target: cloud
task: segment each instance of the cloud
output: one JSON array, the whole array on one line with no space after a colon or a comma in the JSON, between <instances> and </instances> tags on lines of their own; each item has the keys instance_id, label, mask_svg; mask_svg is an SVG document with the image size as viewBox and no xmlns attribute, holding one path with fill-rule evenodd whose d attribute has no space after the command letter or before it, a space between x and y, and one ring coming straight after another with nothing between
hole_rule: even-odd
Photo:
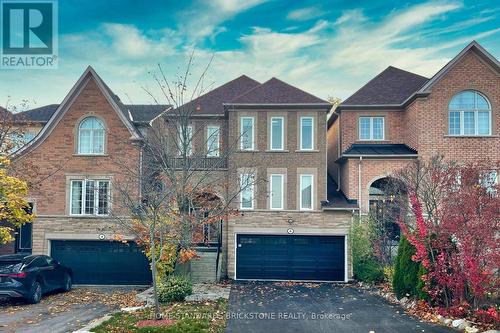
<instances>
[{"instance_id":1,"label":"cloud","mask_svg":"<svg viewBox=\"0 0 500 333\"><path fill-rule=\"evenodd\" d=\"M325 13L324 11L317 7L304 7L306 8L302 8L291 11L287 14L287 19L292 20L301 21L305 21L317 18L324 15Z\"/></svg>"},{"instance_id":2,"label":"cloud","mask_svg":"<svg viewBox=\"0 0 500 333\"><path fill-rule=\"evenodd\" d=\"M199 41L204 38L209 37L214 38L214 34L221 33L220 24L251 8L258 6L271 0L216 0L210 1L196 0L190 8L178 14L178 22L179 31L187 38L191 41Z\"/></svg>"}]
</instances>

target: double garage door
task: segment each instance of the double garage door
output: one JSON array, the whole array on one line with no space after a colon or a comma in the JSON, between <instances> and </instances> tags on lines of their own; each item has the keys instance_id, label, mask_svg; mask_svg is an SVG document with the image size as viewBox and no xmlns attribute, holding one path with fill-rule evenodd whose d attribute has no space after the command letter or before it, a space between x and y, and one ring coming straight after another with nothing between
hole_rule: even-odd
<instances>
[{"instance_id":1,"label":"double garage door","mask_svg":"<svg viewBox=\"0 0 500 333\"><path fill-rule=\"evenodd\" d=\"M338 281L345 281L345 236L309 236L287 235L259 235L237 234L236 239L236 279L291 280Z\"/></svg>"},{"instance_id":2,"label":"double garage door","mask_svg":"<svg viewBox=\"0 0 500 333\"><path fill-rule=\"evenodd\" d=\"M62 264L72 269L73 273L73 282L76 284L131 285L147 285L151 283L151 275L148 260L137 245L133 242L126 243L110 241L85 241L53 240L51 243L51 256Z\"/></svg>"}]
</instances>

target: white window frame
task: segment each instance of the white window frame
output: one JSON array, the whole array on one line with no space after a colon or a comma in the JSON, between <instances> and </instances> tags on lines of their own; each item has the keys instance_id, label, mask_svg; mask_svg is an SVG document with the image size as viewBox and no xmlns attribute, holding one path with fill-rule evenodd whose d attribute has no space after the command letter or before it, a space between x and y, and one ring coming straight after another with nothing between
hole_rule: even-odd
<instances>
[{"instance_id":1,"label":"white window frame","mask_svg":"<svg viewBox=\"0 0 500 333\"><path fill-rule=\"evenodd\" d=\"M305 151L310 150L314 150L315 146L315 133L314 129L315 125L314 121L314 117L310 116L302 116L304 117L300 117L300 150L304 150ZM303 136L304 138L303 129L303 120L306 119L311 119L311 148L304 148L303 145Z\"/></svg>"},{"instance_id":2,"label":"white window frame","mask_svg":"<svg viewBox=\"0 0 500 333\"><path fill-rule=\"evenodd\" d=\"M270 174L269 177L269 206L270 210L283 210L284 208L284 196L285 198L284 191L284 175L282 174ZM281 205L278 207L273 207L273 180L272 182L273 177L277 177L276 176L280 177L281 196L280 201Z\"/></svg>"},{"instance_id":3,"label":"white window frame","mask_svg":"<svg viewBox=\"0 0 500 333\"><path fill-rule=\"evenodd\" d=\"M93 116L89 116L81 120L78 126L78 130L77 137L78 135L77 154L79 155L90 156L97 155L97 156L101 155L105 155L106 149L106 131L104 123L100 118ZM92 150L94 149L94 132L99 131L103 131L103 145L102 152L95 152L93 151L89 153L85 153L81 151L81 131L86 131L90 132L89 140L89 144ZM81 127L84 122L90 118L94 118L101 124L103 128L102 130L86 129L82 129Z\"/></svg>"},{"instance_id":4,"label":"white window frame","mask_svg":"<svg viewBox=\"0 0 500 333\"><path fill-rule=\"evenodd\" d=\"M358 119L358 137L359 141L381 141L385 140L385 117L381 116L360 116ZM382 119L382 138L374 138L374 119ZM361 119L369 119L369 137L368 139L362 138L361 127Z\"/></svg>"},{"instance_id":5,"label":"white window frame","mask_svg":"<svg viewBox=\"0 0 500 333\"><path fill-rule=\"evenodd\" d=\"M305 210L309 211L314 210L314 193L315 189L314 182L314 175L312 174L301 174L299 177L299 209L301 210ZM311 208L303 207L302 204L302 191L303 177L311 177Z\"/></svg>"},{"instance_id":6,"label":"white window frame","mask_svg":"<svg viewBox=\"0 0 500 333\"><path fill-rule=\"evenodd\" d=\"M496 186L497 186L499 181L498 176L498 171L496 170L489 170L485 172L484 172L479 182L481 186L485 187L488 194L492 196L496 197L498 193L495 187ZM494 176L494 180L491 185L489 180L493 179Z\"/></svg>"},{"instance_id":7,"label":"white window frame","mask_svg":"<svg viewBox=\"0 0 500 333\"><path fill-rule=\"evenodd\" d=\"M240 117L240 149L243 150L251 151L255 150L255 118L250 116ZM251 147L249 148L244 148L243 145L243 139L244 131L243 124L244 120L251 120L252 128L251 143Z\"/></svg>"},{"instance_id":8,"label":"white window frame","mask_svg":"<svg viewBox=\"0 0 500 333\"><path fill-rule=\"evenodd\" d=\"M284 150L285 142L284 143L285 124L285 120L283 116L278 116L280 117L271 117L270 120L270 136L269 145L270 150L279 151L280 151ZM279 148L273 148L273 120L276 119L280 119L281 121L281 147Z\"/></svg>"},{"instance_id":9,"label":"white window frame","mask_svg":"<svg viewBox=\"0 0 500 333\"><path fill-rule=\"evenodd\" d=\"M72 179L70 182L69 205L69 215L74 216L109 216L111 205L110 201L111 195L111 181L108 179ZM108 183L108 189L107 193L108 201L108 214L99 214L99 184L104 182ZM73 182L82 182L82 192L81 213L77 214L73 213ZM86 206L86 185L88 181L93 181L96 185L94 191L94 214L85 214Z\"/></svg>"},{"instance_id":10,"label":"white window frame","mask_svg":"<svg viewBox=\"0 0 500 333\"><path fill-rule=\"evenodd\" d=\"M220 153L220 126L218 125L208 125L207 128L207 146L206 144L207 152L207 157L219 157ZM211 145L211 141L213 138L213 134L209 134L211 129L216 129L216 134L217 132L216 138L218 138L214 141L216 145L215 149L212 149Z\"/></svg>"},{"instance_id":11,"label":"white window frame","mask_svg":"<svg viewBox=\"0 0 500 333\"><path fill-rule=\"evenodd\" d=\"M473 92L475 97L474 100L474 109L452 109L450 106L448 109L448 135L453 136L492 136L492 112L491 103L487 97L481 93L477 91L473 90L468 90L469 92ZM489 125L488 134L479 134L479 130L478 115L481 112L488 112L489 120ZM465 129L464 114L467 112L474 112L474 134L465 134ZM450 124L450 114L453 112L458 112L459 116L460 134L452 134ZM477 109L477 97L478 95L485 99L488 104L489 109ZM454 95L450 101L450 104L456 96L462 93L467 92L467 90L458 93Z\"/></svg>"},{"instance_id":12,"label":"white window frame","mask_svg":"<svg viewBox=\"0 0 500 333\"><path fill-rule=\"evenodd\" d=\"M253 210L255 205L255 174L251 173L243 173L241 174L240 175L240 210ZM244 190L249 190L252 195L251 202L251 207L243 207L243 184L245 180L249 178L253 180L251 184L246 186Z\"/></svg>"}]
</instances>

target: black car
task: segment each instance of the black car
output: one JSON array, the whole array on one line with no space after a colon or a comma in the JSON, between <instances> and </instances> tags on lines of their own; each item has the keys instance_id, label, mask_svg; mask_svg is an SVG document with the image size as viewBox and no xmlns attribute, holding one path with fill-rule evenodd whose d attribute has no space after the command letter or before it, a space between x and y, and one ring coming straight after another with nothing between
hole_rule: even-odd
<instances>
[{"instance_id":1,"label":"black car","mask_svg":"<svg viewBox=\"0 0 500 333\"><path fill-rule=\"evenodd\" d=\"M30 303L37 303L40 301L42 294L59 289L69 291L72 287L72 273L71 269L62 265L52 258L45 255L30 255L17 254L13 255L6 255L0 256L0 297L23 298Z\"/></svg>"}]
</instances>

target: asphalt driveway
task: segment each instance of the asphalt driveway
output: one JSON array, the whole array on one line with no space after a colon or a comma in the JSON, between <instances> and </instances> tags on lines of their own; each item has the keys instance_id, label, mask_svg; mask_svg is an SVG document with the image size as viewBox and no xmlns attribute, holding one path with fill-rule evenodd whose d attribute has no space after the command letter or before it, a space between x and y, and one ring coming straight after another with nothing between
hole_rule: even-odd
<instances>
[{"instance_id":1,"label":"asphalt driveway","mask_svg":"<svg viewBox=\"0 0 500 333\"><path fill-rule=\"evenodd\" d=\"M135 301L135 290L128 288L118 288L114 287L104 288L78 288L66 293L53 293L44 296L39 304L27 304L20 300L0 300L0 332L12 332L35 333L45 332L56 333L71 332L81 328L91 321L117 309L123 306L129 305Z\"/></svg>"},{"instance_id":2,"label":"asphalt driveway","mask_svg":"<svg viewBox=\"0 0 500 333\"><path fill-rule=\"evenodd\" d=\"M348 285L322 284L301 284L252 282L252 283L236 283L231 290L229 301L229 318L226 332L244 333L251 332L306 332L310 333L319 332L329 332L368 333L372 331L376 333L383 332L417 332L422 333L457 332L451 329L422 322L405 314L402 308L390 303L384 299Z\"/></svg>"}]
</instances>

